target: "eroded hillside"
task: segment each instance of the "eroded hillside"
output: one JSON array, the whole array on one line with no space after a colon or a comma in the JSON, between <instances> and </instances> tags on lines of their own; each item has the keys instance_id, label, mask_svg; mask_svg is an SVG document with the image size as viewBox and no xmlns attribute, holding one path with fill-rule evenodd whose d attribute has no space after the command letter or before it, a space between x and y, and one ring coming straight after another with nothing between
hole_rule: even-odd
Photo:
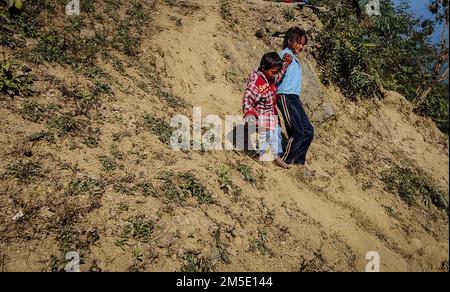
<instances>
[{"instance_id":1,"label":"eroded hillside","mask_svg":"<svg viewBox=\"0 0 450 292\"><path fill-rule=\"evenodd\" d=\"M1 133L0 138L0 270L5 271L64 271L66 252L76 251L81 255L81 271L365 271L367 251L376 251L380 254L382 271L431 271L448 270L448 138L436 129L433 123L414 114L408 102L396 92L387 92L384 100L351 102L334 88L321 86L314 58L314 36L322 26L312 11L291 9L256 0L126 1L82 1L80 17L64 15L65 1L54 0L40 6L29 0L25 12L2 24L3 76L13 84L0 94ZM304 68L304 99L315 126L316 136L308 160L317 177L307 178L296 168L284 170L257 164L245 153L234 151L173 151L168 143L172 130L169 126L170 117L180 113L192 116L192 106L200 106L203 114L239 114L246 79L264 52L279 50L282 40L269 35L275 31L282 31L297 24L310 32L311 40L301 60Z\"/></svg>"}]
</instances>

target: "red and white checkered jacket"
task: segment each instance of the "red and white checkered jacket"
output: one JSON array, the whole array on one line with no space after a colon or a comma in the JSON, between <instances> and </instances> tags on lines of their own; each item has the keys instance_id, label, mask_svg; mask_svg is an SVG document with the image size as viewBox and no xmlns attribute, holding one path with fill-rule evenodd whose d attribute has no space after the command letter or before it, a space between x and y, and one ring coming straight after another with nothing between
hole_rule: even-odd
<instances>
[{"instance_id":1,"label":"red and white checkered jacket","mask_svg":"<svg viewBox=\"0 0 450 292\"><path fill-rule=\"evenodd\" d=\"M277 75L274 83L270 83L262 72L257 69L252 73L248 81L243 100L243 109L244 117L253 116L257 119L257 126L268 129L274 129L279 124L279 120L277 112L277 85L283 77L286 71L288 66L285 64L279 74Z\"/></svg>"}]
</instances>

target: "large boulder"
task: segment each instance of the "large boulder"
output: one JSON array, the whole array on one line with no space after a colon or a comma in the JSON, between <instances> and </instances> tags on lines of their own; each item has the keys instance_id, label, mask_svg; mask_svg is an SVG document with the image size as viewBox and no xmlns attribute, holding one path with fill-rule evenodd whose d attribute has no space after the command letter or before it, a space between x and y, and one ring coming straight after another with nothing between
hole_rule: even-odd
<instances>
[{"instance_id":1,"label":"large boulder","mask_svg":"<svg viewBox=\"0 0 450 292\"><path fill-rule=\"evenodd\" d=\"M320 123L325 121L336 115L335 109L324 93L321 82L313 64L312 61L307 58L301 58L300 61L302 65L302 88L301 99L306 109L310 116L311 121Z\"/></svg>"}]
</instances>

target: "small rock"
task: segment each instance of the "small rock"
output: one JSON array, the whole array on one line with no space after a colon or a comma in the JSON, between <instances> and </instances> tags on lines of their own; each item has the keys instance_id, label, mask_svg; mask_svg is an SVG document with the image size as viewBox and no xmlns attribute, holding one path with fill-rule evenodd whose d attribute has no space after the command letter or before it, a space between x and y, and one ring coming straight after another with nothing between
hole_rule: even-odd
<instances>
[{"instance_id":1,"label":"small rock","mask_svg":"<svg viewBox=\"0 0 450 292\"><path fill-rule=\"evenodd\" d=\"M335 109L333 107L330 103L324 103L323 106L324 115L324 119L328 119L336 115Z\"/></svg>"}]
</instances>

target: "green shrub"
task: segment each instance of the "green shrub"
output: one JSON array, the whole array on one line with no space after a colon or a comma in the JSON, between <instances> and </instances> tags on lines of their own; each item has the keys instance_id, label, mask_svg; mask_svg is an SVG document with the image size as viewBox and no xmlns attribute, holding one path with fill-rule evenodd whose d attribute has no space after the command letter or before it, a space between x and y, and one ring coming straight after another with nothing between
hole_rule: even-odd
<instances>
[{"instance_id":1,"label":"green shrub","mask_svg":"<svg viewBox=\"0 0 450 292\"><path fill-rule=\"evenodd\" d=\"M432 204L441 210L448 210L448 197L436 184L431 177L426 172L419 168L409 161L405 161L400 165L393 166L392 168L385 170L382 174L382 181L384 182L386 191L398 194L405 203L410 206L417 204L420 198L425 205Z\"/></svg>"},{"instance_id":2,"label":"green shrub","mask_svg":"<svg viewBox=\"0 0 450 292\"><path fill-rule=\"evenodd\" d=\"M142 126L143 126L147 129L153 134L158 136L159 140L165 144L168 144L172 135L172 129L168 123L164 121L165 120L161 118L157 118L148 113L144 113L142 120Z\"/></svg>"},{"instance_id":3,"label":"green shrub","mask_svg":"<svg viewBox=\"0 0 450 292\"><path fill-rule=\"evenodd\" d=\"M193 175L188 173L183 173L165 172L160 175L160 179L164 182L162 183L161 190L166 198L169 202L173 202L181 205L190 197L194 197L199 204L210 204L215 201L212 195L200 181Z\"/></svg>"},{"instance_id":4,"label":"green shrub","mask_svg":"<svg viewBox=\"0 0 450 292\"><path fill-rule=\"evenodd\" d=\"M0 92L6 93L10 96L15 96L21 94L28 95L30 92L29 86L33 83L33 81L30 74L30 70L28 68L18 65L13 62L7 61L2 61L0 64Z\"/></svg>"},{"instance_id":5,"label":"green shrub","mask_svg":"<svg viewBox=\"0 0 450 292\"><path fill-rule=\"evenodd\" d=\"M365 12L364 6L368 1L342 0L338 6L333 0L313 0L311 4L326 5L331 10L327 13L319 14L324 26L317 37L318 47L315 53L316 58L320 66L322 79L325 84L334 84L340 88L345 95L354 100L361 97L365 98L382 97L383 89L396 91L402 94L411 101L415 99L418 87L431 79L431 69L438 58L437 54L440 50L436 44L432 43L431 38L435 25L434 20L417 18L411 14L408 2L402 1L396 5L392 0L380 0L381 16L368 16ZM442 90L434 88L432 95L428 97L426 104L417 109L419 113L433 119L441 130L448 133L448 100L448 93L444 95ZM446 6L448 12L448 0L440 3L439 9L429 6L431 12L437 20L442 5Z\"/></svg>"},{"instance_id":6,"label":"green shrub","mask_svg":"<svg viewBox=\"0 0 450 292\"><path fill-rule=\"evenodd\" d=\"M449 133L449 85L447 84L445 85L440 85L435 88L420 106L417 110L418 113L426 117L430 117L436 124L440 130L448 135Z\"/></svg>"}]
</instances>

